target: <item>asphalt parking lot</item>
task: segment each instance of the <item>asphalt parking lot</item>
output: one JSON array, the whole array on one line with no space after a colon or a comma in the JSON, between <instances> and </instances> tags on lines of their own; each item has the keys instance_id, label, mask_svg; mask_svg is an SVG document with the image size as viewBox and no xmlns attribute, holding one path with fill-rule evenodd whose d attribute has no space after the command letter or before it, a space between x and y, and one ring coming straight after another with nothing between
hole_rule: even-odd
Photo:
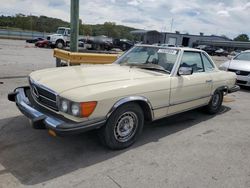
<instances>
[{"instance_id":1,"label":"asphalt parking lot","mask_svg":"<svg viewBox=\"0 0 250 188\"><path fill-rule=\"evenodd\" d=\"M36 49L22 41L6 40L0 39L0 171L0 188L11 187L106 187L110 188L129 187L181 187L188 188L212 187L230 187L235 188L250 187L250 89L243 89L237 93L231 94L225 99L221 112L215 116L207 115L199 110L195 110L161 120L145 126L143 133L138 142L130 148L119 151L111 151L105 148L100 144L94 131L75 136L61 137L50 137L45 130L35 130L30 127L28 120L17 109L14 103L7 101L7 93L11 91L16 87L27 84L27 75L34 70L56 66L51 49ZM214 57L218 65L223 62L226 58Z\"/></svg>"}]
</instances>

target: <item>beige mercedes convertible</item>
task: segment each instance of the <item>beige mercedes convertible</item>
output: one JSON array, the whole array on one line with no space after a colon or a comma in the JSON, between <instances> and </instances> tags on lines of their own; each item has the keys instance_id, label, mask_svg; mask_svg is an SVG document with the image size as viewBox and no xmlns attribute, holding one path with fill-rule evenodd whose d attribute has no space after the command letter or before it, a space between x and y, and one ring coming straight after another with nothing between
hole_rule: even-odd
<instances>
[{"instance_id":1,"label":"beige mercedes convertible","mask_svg":"<svg viewBox=\"0 0 250 188\"><path fill-rule=\"evenodd\" d=\"M46 69L32 72L29 77L29 86L19 87L8 95L9 101L14 101L21 112L30 119L34 128L46 128L53 135L59 135L81 133L89 130L98 129L100 137L104 144L113 149L122 149L127 147L134 143L142 131L143 127L145 121L153 121L199 107L203 107L208 113L213 114L217 113L221 107L224 94L235 92L239 90L239 86L235 85L236 79L235 73L231 72L220 71L205 51L188 48L174 48L145 45L139 45L134 47L123 55L111 65L90 65L55 68Z\"/></svg>"}]
</instances>

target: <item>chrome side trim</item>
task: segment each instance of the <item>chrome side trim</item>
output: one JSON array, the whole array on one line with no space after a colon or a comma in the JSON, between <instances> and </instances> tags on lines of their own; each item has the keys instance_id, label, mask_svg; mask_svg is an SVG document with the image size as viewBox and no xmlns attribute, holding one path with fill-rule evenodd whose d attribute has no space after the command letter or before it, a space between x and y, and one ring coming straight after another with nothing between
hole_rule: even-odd
<instances>
[{"instance_id":1,"label":"chrome side trim","mask_svg":"<svg viewBox=\"0 0 250 188\"><path fill-rule=\"evenodd\" d=\"M170 105L161 105L163 106L158 106L152 109L154 110L158 110L164 108L170 107Z\"/></svg>"},{"instance_id":2,"label":"chrome side trim","mask_svg":"<svg viewBox=\"0 0 250 188\"><path fill-rule=\"evenodd\" d=\"M181 104L194 101L196 100L203 99L209 97L213 96L212 95L208 95L206 96L201 97L197 98L194 98L190 100L185 100L170 104L171 105L167 105L159 106L152 109L155 110L156 110L169 107Z\"/></svg>"},{"instance_id":3,"label":"chrome side trim","mask_svg":"<svg viewBox=\"0 0 250 188\"><path fill-rule=\"evenodd\" d=\"M187 112L188 111L192 110L200 107L202 107L207 105L207 103L205 103L201 105L196 106L184 110L176 112L170 114L168 114L165 117L173 116L172 115L179 114L179 113ZM164 117L163 118L164 118Z\"/></svg>"},{"instance_id":4,"label":"chrome side trim","mask_svg":"<svg viewBox=\"0 0 250 188\"><path fill-rule=\"evenodd\" d=\"M117 108L126 103L136 101L141 101L145 102L148 106L149 107L152 119L153 121L154 119L154 114L152 106L150 102L146 97L140 96L131 96L123 98L116 102L108 113L106 117L108 119L109 117Z\"/></svg>"},{"instance_id":5,"label":"chrome side trim","mask_svg":"<svg viewBox=\"0 0 250 188\"><path fill-rule=\"evenodd\" d=\"M211 95L205 95L207 96L202 96L197 98L193 98L188 100L181 100L170 104L170 106L173 106L178 105L184 103L191 102L197 100L202 99L213 96Z\"/></svg>"}]
</instances>

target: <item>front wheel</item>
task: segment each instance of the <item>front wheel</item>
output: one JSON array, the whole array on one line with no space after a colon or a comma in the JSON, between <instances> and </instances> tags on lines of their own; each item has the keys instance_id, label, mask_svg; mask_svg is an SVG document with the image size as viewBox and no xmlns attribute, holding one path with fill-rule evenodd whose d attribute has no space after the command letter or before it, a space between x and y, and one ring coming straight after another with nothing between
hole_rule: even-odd
<instances>
[{"instance_id":1,"label":"front wheel","mask_svg":"<svg viewBox=\"0 0 250 188\"><path fill-rule=\"evenodd\" d=\"M64 45L63 41L60 40L56 42L56 48L61 49L65 48L64 47Z\"/></svg>"},{"instance_id":2,"label":"front wheel","mask_svg":"<svg viewBox=\"0 0 250 188\"><path fill-rule=\"evenodd\" d=\"M210 114L215 114L219 112L220 111L223 100L223 92L218 90L216 90L213 95L209 103L205 108L206 112Z\"/></svg>"},{"instance_id":3,"label":"front wheel","mask_svg":"<svg viewBox=\"0 0 250 188\"><path fill-rule=\"evenodd\" d=\"M143 112L141 108L138 104L134 103L129 103L120 107L113 113L111 115L107 121L106 125L100 129L100 138L103 143L107 146L112 149L123 149L128 147L134 143L139 136L142 131L144 122L144 116Z\"/></svg>"}]
</instances>

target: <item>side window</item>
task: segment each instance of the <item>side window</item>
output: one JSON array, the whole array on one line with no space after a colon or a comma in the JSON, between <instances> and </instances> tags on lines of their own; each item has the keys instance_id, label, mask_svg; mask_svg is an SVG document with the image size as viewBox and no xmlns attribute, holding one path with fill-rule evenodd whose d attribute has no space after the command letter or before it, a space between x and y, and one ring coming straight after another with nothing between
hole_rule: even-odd
<instances>
[{"instance_id":1,"label":"side window","mask_svg":"<svg viewBox=\"0 0 250 188\"><path fill-rule=\"evenodd\" d=\"M200 53L198 52L192 52L184 51L181 63L182 68L183 67L192 67L193 69L194 74L196 72L204 72L204 69Z\"/></svg>"},{"instance_id":2,"label":"side window","mask_svg":"<svg viewBox=\"0 0 250 188\"><path fill-rule=\"evenodd\" d=\"M205 71L209 72L214 70L215 67L214 66L210 60L209 60L207 56L202 53L202 57L205 69Z\"/></svg>"},{"instance_id":3,"label":"side window","mask_svg":"<svg viewBox=\"0 0 250 188\"><path fill-rule=\"evenodd\" d=\"M66 30L66 35L70 35L70 30Z\"/></svg>"}]
</instances>

